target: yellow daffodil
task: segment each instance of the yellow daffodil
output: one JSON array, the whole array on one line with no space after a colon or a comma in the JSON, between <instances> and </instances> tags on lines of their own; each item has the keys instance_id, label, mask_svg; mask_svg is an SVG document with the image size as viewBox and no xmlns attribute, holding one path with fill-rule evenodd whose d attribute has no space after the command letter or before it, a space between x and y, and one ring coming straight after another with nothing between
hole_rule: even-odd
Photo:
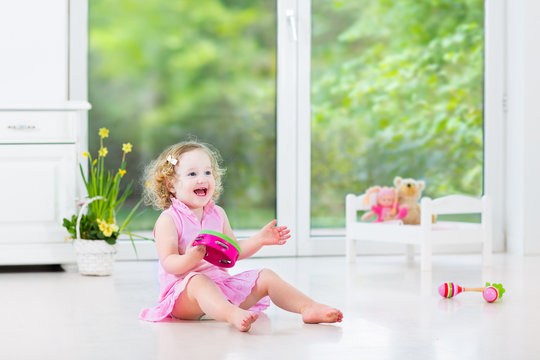
<instances>
[{"instance_id":1,"label":"yellow daffodil","mask_svg":"<svg viewBox=\"0 0 540 360\"><path fill-rule=\"evenodd\" d=\"M100 231L106 235L106 236L110 236L105 234L105 233L108 227L107 225L108 225L104 220L98 219L96 220L99 226Z\"/></svg>"},{"instance_id":2,"label":"yellow daffodil","mask_svg":"<svg viewBox=\"0 0 540 360\"><path fill-rule=\"evenodd\" d=\"M127 142L129 143L124 143L122 146L122 150L124 153L128 153L132 151L132 147L133 147L131 143Z\"/></svg>"},{"instance_id":3,"label":"yellow daffodil","mask_svg":"<svg viewBox=\"0 0 540 360\"><path fill-rule=\"evenodd\" d=\"M98 133L99 135L102 139L108 137L109 135L109 130L106 128L100 128Z\"/></svg>"},{"instance_id":4,"label":"yellow daffodil","mask_svg":"<svg viewBox=\"0 0 540 360\"><path fill-rule=\"evenodd\" d=\"M88 171L82 174L88 195L89 199L100 197L96 202L89 201L88 212L87 219L97 219L92 223L86 221L81 224L81 235L88 236L92 240L105 239L109 242L114 243L121 229L125 229L127 224L132 218L125 219L120 225L116 225L114 218L119 206L119 199L125 199L131 192L129 187L125 189L120 186L122 179L127 173L127 164L125 160L126 155L134 150L131 142L122 143L122 161L120 165L117 169L118 173L112 176L105 163L105 158L109 152L104 139L110 137L110 130L102 126L98 132L99 137L98 154L95 159L89 150L83 151L78 156L82 163L83 157L88 159ZM141 200L135 206L135 210L140 206Z\"/></svg>"},{"instance_id":5,"label":"yellow daffodil","mask_svg":"<svg viewBox=\"0 0 540 360\"><path fill-rule=\"evenodd\" d=\"M102 233L107 237L111 236L114 232L118 232L119 228L115 223L113 219L111 223L108 223L104 220L100 219L96 219L97 223L99 224L99 228Z\"/></svg>"},{"instance_id":6,"label":"yellow daffodil","mask_svg":"<svg viewBox=\"0 0 540 360\"><path fill-rule=\"evenodd\" d=\"M112 228L111 230L110 226L106 226L106 229L102 231L105 236L108 237L112 235Z\"/></svg>"},{"instance_id":7,"label":"yellow daffodil","mask_svg":"<svg viewBox=\"0 0 540 360\"><path fill-rule=\"evenodd\" d=\"M103 234L108 237L112 235L112 233L117 232L119 228L116 224L112 223L108 223L110 224L106 224L106 228L104 232L103 230Z\"/></svg>"},{"instance_id":8,"label":"yellow daffodil","mask_svg":"<svg viewBox=\"0 0 540 360\"><path fill-rule=\"evenodd\" d=\"M129 143L124 143L122 146L123 155L122 160L124 163L126 154L132 151L132 144L128 142Z\"/></svg>"}]
</instances>

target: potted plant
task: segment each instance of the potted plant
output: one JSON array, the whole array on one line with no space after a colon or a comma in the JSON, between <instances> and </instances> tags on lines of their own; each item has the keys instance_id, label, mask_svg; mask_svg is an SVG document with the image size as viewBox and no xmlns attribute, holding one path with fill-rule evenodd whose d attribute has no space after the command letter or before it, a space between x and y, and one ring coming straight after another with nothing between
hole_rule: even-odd
<instances>
[{"instance_id":1,"label":"potted plant","mask_svg":"<svg viewBox=\"0 0 540 360\"><path fill-rule=\"evenodd\" d=\"M123 155L120 167L114 174L105 168L104 160L108 153L108 149L103 144L103 139L109 136L109 130L105 128L100 128L98 133L100 137L100 147L97 158L93 159L89 152L84 152L83 156L89 159L88 177L84 175L83 166L79 164L81 174L89 197L78 204L81 208L78 214L74 214L70 219L63 218L63 225L70 234L69 238L73 239L74 248L77 254L77 263L80 273L84 275L112 275L114 260L117 250L117 241L120 234L128 234L136 253L133 236L144 237L132 234L127 228L141 203L142 199L133 207L121 224L117 224L116 215L132 191L132 181L121 191L120 186L122 179L126 172L126 155L133 150L130 142L122 144Z\"/></svg>"}]
</instances>

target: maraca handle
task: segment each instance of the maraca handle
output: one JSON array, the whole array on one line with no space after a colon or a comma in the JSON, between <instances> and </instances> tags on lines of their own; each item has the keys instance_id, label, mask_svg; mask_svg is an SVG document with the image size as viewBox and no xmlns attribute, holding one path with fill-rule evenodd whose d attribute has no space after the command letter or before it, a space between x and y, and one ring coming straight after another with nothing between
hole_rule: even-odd
<instances>
[{"instance_id":1,"label":"maraca handle","mask_svg":"<svg viewBox=\"0 0 540 360\"><path fill-rule=\"evenodd\" d=\"M464 291L470 291L483 292L485 288L486 287L481 287L479 288L464 288Z\"/></svg>"}]
</instances>

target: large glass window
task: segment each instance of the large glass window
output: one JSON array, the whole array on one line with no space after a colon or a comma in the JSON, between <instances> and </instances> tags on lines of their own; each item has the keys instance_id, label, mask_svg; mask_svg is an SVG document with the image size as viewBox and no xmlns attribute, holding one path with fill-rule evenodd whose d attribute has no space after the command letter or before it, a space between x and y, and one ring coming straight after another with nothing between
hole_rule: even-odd
<instances>
[{"instance_id":1,"label":"large glass window","mask_svg":"<svg viewBox=\"0 0 540 360\"><path fill-rule=\"evenodd\" d=\"M426 180L425 196L436 197L456 193L481 195L483 180L483 77L484 5L482 0L414 1L403 0L387 1L374 0L340 1L312 0L311 147L311 228L332 228L344 226L344 200L347 193L362 193L372 185L391 186L396 176Z\"/></svg>"},{"instance_id":2,"label":"large glass window","mask_svg":"<svg viewBox=\"0 0 540 360\"><path fill-rule=\"evenodd\" d=\"M174 1L92 0L89 4L89 100L94 107L89 114L89 140L91 151L96 152L98 143L97 132L100 127L107 127L112 131L108 143L109 149L120 149L122 142L131 141L134 146L133 154L129 154L127 180L134 180L137 186L131 201L136 202L140 196L142 171L145 165L167 146L176 142L193 138L212 144L221 152L227 171L224 181L225 192L218 203L226 208L233 228L240 229L259 228L275 216L276 190L276 130L276 5L274 1L228 1L212 0L196 3L184 0ZM148 210L142 216L134 221L132 229L151 229L159 212ZM120 160L121 152L110 150L106 160L113 166Z\"/></svg>"},{"instance_id":3,"label":"large glass window","mask_svg":"<svg viewBox=\"0 0 540 360\"><path fill-rule=\"evenodd\" d=\"M226 207L234 229L257 229L276 216L276 201L280 222L290 226L299 242L294 253L306 254L339 253L318 240L342 233L344 224L344 200L347 193L361 193L373 185L391 186L396 176L426 180L424 195L432 197L458 193L482 195L484 160L483 81L484 73L484 1L478 0L411 1L406 0L386 1L375 0L337 1L314 0L238 1L212 0L194 4L185 0L170 2L159 0L151 2L94 0L89 2L90 18L89 99L93 106L89 116L89 141L96 151L97 129L104 126L111 129L111 140L118 145L129 140L134 144L126 175L139 182L144 166L167 145L192 137L215 145L222 153L228 172L225 178L225 191L220 204ZM149 211L138 222L138 227L150 229L158 213ZM121 152L110 152L107 161L114 162Z\"/></svg>"}]
</instances>

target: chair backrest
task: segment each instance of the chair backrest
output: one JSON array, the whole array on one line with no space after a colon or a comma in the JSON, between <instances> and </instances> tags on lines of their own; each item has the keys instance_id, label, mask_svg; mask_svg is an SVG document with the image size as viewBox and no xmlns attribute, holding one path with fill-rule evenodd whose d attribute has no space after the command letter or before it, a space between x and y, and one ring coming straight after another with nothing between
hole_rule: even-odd
<instances>
[{"instance_id":1,"label":"chair backrest","mask_svg":"<svg viewBox=\"0 0 540 360\"><path fill-rule=\"evenodd\" d=\"M431 214L456 214L479 213L483 213L483 198L481 198L463 195L451 195L431 200L426 197L427 201L422 200L423 203L428 202Z\"/></svg>"},{"instance_id":2,"label":"chair backrest","mask_svg":"<svg viewBox=\"0 0 540 360\"><path fill-rule=\"evenodd\" d=\"M353 209L357 211L364 210L370 210L371 208L371 201L365 202L366 196L365 194L360 195L348 194L346 197L346 205L349 209Z\"/></svg>"},{"instance_id":3,"label":"chair backrest","mask_svg":"<svg viewBox=\"0 0 540 360\"><path fill-rule=\"evenodd\" d=\"M375 198L376 194L371 195L369 200L366 204L366 194L359 195L351 194L346 195L346 223L353 223L357 221L357 211L366 211L371 210L371 207Z\"/></svg>"}]
</instances>

